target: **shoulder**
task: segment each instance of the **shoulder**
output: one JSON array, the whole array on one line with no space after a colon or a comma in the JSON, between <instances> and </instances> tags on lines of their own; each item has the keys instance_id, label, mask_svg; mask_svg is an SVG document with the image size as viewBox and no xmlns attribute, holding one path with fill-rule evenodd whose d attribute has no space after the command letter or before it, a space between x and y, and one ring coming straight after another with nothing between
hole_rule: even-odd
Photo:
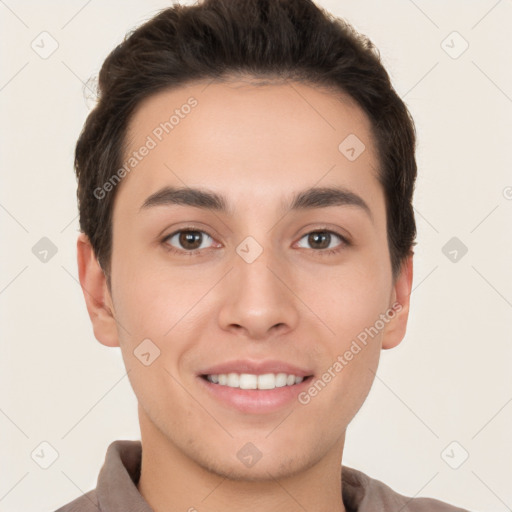
<instances>
[{"instance_id":1,"label":"shoulder","mask_svg":"<svg viewBox=\"0 0 512 512\"><path fill-rule=\"evenodd\" d=\"M350 467L343 466L342 474L343 486L342 490L344 502L346 500L348 506L355 510L363 512L373 510L379 510L383 512L401 510L409 512L470 512L466 509L460 508L442 501L433 498L419 497L421 498L409 497L398 493L382 482L376 479L370 477L362 472Z\"/></svg>"},{"instance_id":2,"label":"shoulder","mask_svg":"<svg viewBox=\"0 0 512 512\"><path fill-rule=\"evenodd\" d=\"M100 509L95 488L79 497L57 509L55 512L96 512L100 511Z\"/></svg>"}]
</instances>

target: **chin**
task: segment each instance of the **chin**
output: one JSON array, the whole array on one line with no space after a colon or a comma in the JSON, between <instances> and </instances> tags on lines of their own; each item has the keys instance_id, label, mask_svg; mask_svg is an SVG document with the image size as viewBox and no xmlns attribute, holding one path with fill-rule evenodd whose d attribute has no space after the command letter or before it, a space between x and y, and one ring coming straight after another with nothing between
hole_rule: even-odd
<instances>
[{"instance_id":1,"label":"chin","mask_svg":"<svg viewBox=\"0 0 512 512\"><path fill-rule=\"evenodd\" d=\"M194 458L195 462L209 472L234 481L258 482L265 482L270 480L291 477L312 467L319 461L321 455L316 454L306 455L308 454L285 453L274 448L270 452L260 451L249 442L243 445L241 449L233 451L229 449L222 450L221 454L206 458L204 456L206 449L199 454L190 454L190 458ZM214 454L215 450L208 452ZM228 454L232 452L232 457Z\"/></svg>"}]
</instances>

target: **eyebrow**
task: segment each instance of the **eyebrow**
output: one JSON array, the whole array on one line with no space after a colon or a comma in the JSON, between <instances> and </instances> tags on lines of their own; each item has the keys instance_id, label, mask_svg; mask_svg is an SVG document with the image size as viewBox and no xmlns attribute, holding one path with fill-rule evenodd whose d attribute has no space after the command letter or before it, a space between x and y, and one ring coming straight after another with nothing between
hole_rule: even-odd
<instances>
[{"instance_id":1,"label":"eyebrow","mask_svg":"<svg viewBox=\"0 0 512 512\"><path fill-rule=\"evenodd\" d=\"M139 211L159 206L184 205L204 209L209 209L221 213L233 215L234 210L225 197L215 192L199 188L165 186L149 196L140 207ZM324 208L332 206L354 206L359 208L367 214L373 222L373 215L368 205L359 195L345 188L328 186L330 187L312 187L295 193L289 203L282 203L283 210L287 212L299 210Z\"/></svg>"}]
</instances>

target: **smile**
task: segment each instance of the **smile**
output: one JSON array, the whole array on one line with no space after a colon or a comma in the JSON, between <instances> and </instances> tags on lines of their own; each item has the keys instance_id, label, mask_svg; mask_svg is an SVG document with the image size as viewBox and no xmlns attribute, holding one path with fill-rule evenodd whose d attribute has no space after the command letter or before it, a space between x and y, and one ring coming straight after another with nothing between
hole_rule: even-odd
<instances>
[{"instance_id":1,"label":"smile","mask_svg":"<svg viewBox=\"0 0 512 512\"><path fill-rule=\"evenodd\" d=\"M304 377L291 374L281 373L268 373L259 375L246 373L232 373L225 374L213 374L204 376L209 382L223 386L232 387L230 388L269 390L276 388L295 385L301 383L304 379Z\"/></svg>"}]
</instances>

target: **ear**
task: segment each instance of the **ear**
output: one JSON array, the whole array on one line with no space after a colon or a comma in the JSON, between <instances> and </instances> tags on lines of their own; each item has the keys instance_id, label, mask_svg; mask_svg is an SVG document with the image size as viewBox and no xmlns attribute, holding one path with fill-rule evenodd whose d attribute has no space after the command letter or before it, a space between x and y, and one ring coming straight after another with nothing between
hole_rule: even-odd
<instances>
[{"instance_id":1,"label":"ear","mask_svg":"<svg viewBox=\"0 0 512 512\"><path fill-rule=\"evenodd\" d=\"M395 311L395 315L388 323L384 331L382 342L382 348L387 349L394 348L401 342L405 335L409 313L410 298L413 276L413 252L412 252L403 263L399 274L394 285L391 300L390 307ZM392 304L396 304L394 308Z\"/></svg>"},{"instance_id":2,"label":"ear","mask_svg":"<svg viewBox=\"0 0 512 512\"><path fill-rule=\"evenodd\" d=\"M107 285L105 275L98 262L91 244L88 238L84 233L80 233L77 240L77 257L79 277L87 308L93 327L94 334L97 340L104 345L112 347L119 346L117 327L113 312L114 310L112 300Z\"/></svg>"}]
</instances>

